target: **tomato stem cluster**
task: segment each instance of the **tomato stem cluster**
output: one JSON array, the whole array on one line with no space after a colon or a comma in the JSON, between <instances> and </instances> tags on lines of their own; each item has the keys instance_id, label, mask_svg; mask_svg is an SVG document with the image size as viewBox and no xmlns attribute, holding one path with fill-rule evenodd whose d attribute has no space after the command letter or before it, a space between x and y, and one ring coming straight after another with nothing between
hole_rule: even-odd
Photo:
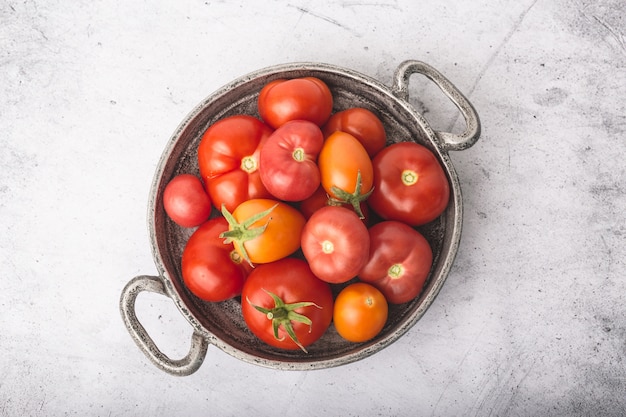
<instances>
[{"instance_id":1,"label":"tomato stem cluster","mask_svg":"<svg viewBox=\"0 0 626 417\"><path fill-rule=\"evenodd\" d=\"M266 293L271 296L274 302L274 307L270 309L255 305L247 298L247 302L260 312L266 315L267 319L272 321L274 336L277 340L285 339L279 337L279 328L282 326L289 336L291 340L297 344L303 352L308 353L305 347L300 343L294 330L292 322L304 323L310 327L312 326L312 322L308 317L294 311L300 308L311 306L322 308L312 302L302 302L287 304L277 295L269 291L265 290Z\"/></svg>"},{"instance_id":2,"label":"tomato stem cluster","mask_svg":"<svg viewBox=\"0 0 626 417\"><path fill-rule=\"evenodd\" d=\"M251 266L253 266L252 262L245 248L245 242L253 239L261 235L265 230L271 220L271 216L264 225L257 227L251 227L253 224L267 216L279 205L275 203L275 205L264 211L256 214L248 218L242 222L238 222L232 214L227 209L223 204L221 210L223 216L225 217L229 225L229 230L220 234L220 238L225 238L224 243L228 244L232 243L238 246L243 257Z\"/></svg>"},{"instance_id":3,"label":"tomato stem cluster","mask_svg":"<svg viewBox=\"0 0 626 417\"><path fill-rule=\"evenodd\" d=\"M350 193L336 186L332 186L330 191L333 193L335 197L330 197L329 204L333 205L348 204L352 205L359 218L364 219L365 217L361 209L361 202L365 201L373 193L373 188L362 195L362 178L360 170L357 173L357 177L354 192Z\"/></svg>"}]
</instances>

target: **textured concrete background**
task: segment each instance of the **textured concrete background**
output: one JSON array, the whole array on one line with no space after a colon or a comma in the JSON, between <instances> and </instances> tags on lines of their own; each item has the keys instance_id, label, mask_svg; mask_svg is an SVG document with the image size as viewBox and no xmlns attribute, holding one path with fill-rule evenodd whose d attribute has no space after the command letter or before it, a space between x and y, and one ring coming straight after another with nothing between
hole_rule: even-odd
<instances>
[{"instance_id":1,"label":"textured concrete background","mask_svg":"<svg viewBox=\"0 0 626 417\"><path fill-rule=\"evenodd\" d=\"M626 416L626 4L623 0L425 1L397 0L316 2L304 1L67 1L3 0L0 5L0 416L226 416L230 415L455 416ZM248 365L211 346L201 369L190 377L174 378L153 367L134 344L120 320L118 301L123 286L136 274L155 274L146 225L146 208L152 175L165 144L182 118L208 94L235 78L262 67L292 61L320 61L351 68L389 84L395 67L405 59L421 59L436 67L464 91L482 117L483 135L472 149L451 154L462 183L465 204L464 233L455 265L440 295L421 321L395 344L365 360L334 369L308 372L280 372ZM175 358L186 354L191 328L169 299L153 294L142 294L138 300L139 317L164 351ZM438 130L461 131L462 124L454 107L427 80L414 76L410 100Z\"/></svg>"}]
</instances>

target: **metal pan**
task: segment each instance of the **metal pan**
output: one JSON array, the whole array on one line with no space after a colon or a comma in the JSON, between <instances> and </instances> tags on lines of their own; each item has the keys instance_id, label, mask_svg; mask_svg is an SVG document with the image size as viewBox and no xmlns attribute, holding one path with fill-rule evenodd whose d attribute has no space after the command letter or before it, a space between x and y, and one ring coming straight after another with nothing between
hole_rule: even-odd
<instances>
[{"instance_id":1,"label":"metal pan","mask_svg":"<svg viewBox=\"0 0 626 417\"><path fill-rule=\"evenodd\" d=\"M163 153L155 173L149 200L148 223L152 251L158 272L156 276L141 275L134 278L123 289L120 300L120 310L127 329L139 347L156 366L168 373L183 376L195 372L203 362L209 345L213 345L233 356L247 362L276 369L291 370L306 370L333 367L359 360L375 353L397 340L419 320L432 303L445 281L457 252L462 229L462 199L459 181L448 154L473 146L480 134L480 122L475 109L456 87L434 68L421 61L404 61L395 71L391 87L362 74L332 65L317 63L292 63L265 68L237 79L210 95L186 117L173 134ZM171 178L180 173L198 173L196 150L203 133L209 125L227 116L244 113L258 116L256 102L260 89L272 79L314 76L326 82L333 93L335 111L357 106L369 108L379 115L385 126L389 142L414 141L426 146L434 152L446 172L450 184L451 196L448 207L438 219L419 229L431 244L434 257L432 270L422 293L414 301L399 305L390 305L388 322L380 334L371 341L357 344L343 340L331 327L321 339L308 348L309 352L280 350L262 343L247 329L240 312L240 300L234 299L219 303L207 303L192 295L186 288L181 278L180 259L186 242L193 230L179 228L166 216L162 203L163 190ZM143 291L159 293L171 298L193 329L189 352L183 359L172 359L161 352L137 318L135 311L135 299ZM409 79L412 74L421 74L434 82L457 107L465 120L466 130L460 135L432 130L425 118L409 103Z\"/></svg>"}]
</instances>

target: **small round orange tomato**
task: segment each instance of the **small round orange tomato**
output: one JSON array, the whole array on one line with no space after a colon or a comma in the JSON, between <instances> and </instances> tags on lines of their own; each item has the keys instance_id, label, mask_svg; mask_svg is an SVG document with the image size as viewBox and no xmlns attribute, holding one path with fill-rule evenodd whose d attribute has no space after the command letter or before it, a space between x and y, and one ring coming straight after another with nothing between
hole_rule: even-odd
<instances>
[{"instance_id":1,"label":"small round orange tomato","mask_svg":"<svg viewBox=\"0 0 626 417\"><path fill-rule=\"evenodd\" d=\"M320 170L322 187L326 190L329 196L338 202L351 204L362 219L363 217L359 207L361 202L365 200L371 192L373 184L373 167L372 162L364 146L354 136L337 130L326 139L318 157L318 165Z\"/></svg>"},{"instance_id":2,"label":"small round orange tomato","mask_svg":"<svg viewBox=\"0 0 626 417\"><path fill-rule=\"evenodd\" d=\"M298 250L300 246L302 230L306 221L303 215L295 208L283 202L271 199L250 199L238 205L231 215L223 206L222 213L229 223L229 231L223 233L219 236L225 239L226 244L232 242L238 253L250 263L257 263L262 264L272 262L284 258Z\"/></svg>"},{"instance_id":3,"label":"small round orange tomato","mask_svg":"<svg viewBox=\"0 0 626 417\"><path fill-rule=\"evenodd\" d=\"M354 107L336 113L332 115L324 127L323 131L326 138L336 131L342 131L350 134L357 138L363 145L371 158L379 151L384 148L386 141L386 132L383 124L376 114L366 108Z\"/></svg>"},{"instance_id":4,"label":"small round orange tomato","mask_svg":"<svg viewBox=\"0 0 626 417\"><path fill-rule=\"evenodd\" d=\"M370 340L380 333L386 323L388 315L388 304L383 294L377 289L371 285L366 283L359 282L351 284L346 287L337 295L334 306L333 319L334 325L340 336L349 341L354 342L364 342Z\"/></svg>"}]
</instances>

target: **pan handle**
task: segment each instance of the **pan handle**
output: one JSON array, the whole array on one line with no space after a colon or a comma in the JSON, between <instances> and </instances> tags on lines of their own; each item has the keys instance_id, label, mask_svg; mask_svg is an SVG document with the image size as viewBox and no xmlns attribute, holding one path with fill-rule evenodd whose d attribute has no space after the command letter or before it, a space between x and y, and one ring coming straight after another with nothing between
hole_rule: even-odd
<instances>
[{"instance_id":1,"label":"pan handle","mask_svg":"<svg viewBox=\"0 0 626 417\"><path fill-rule=\"evenodd\" d=\"M170 358L160 351L136 316L135 303L137 296L144 291L148 291L168 296L162 278L144 275L133 278L123 289L120 300L120 311L125 325L134 341L147 357L160 369L175 376L186 376L195 372L201 366L207 351L209 342L203 335L194 330L191 339L191 344L189 352L184 358L175 360Z\"/></svg>"},{"instance_id":2,"label":"pan handle","mask_svg":"<svg viewBox=\"0 0 626 417\"><path fill-rule=\"evenodd\" d=\"M408 91L409 79L412 74L420 74L425 76L435 83L441 90L457 107L465 119L466 127L465 131L459 135L447 132L435 132L441 140L445 150L448 151L452 150L457 151L463 150L473 146L480 136L481 127L479 118L473 106L461 92L447 79L438 71L429 65L423 62L415 60L408 60L401 63L396 70L394 74L392 89L393 93L399 98L408 102L409 95Z\"/></svg>"}]
</instances>

